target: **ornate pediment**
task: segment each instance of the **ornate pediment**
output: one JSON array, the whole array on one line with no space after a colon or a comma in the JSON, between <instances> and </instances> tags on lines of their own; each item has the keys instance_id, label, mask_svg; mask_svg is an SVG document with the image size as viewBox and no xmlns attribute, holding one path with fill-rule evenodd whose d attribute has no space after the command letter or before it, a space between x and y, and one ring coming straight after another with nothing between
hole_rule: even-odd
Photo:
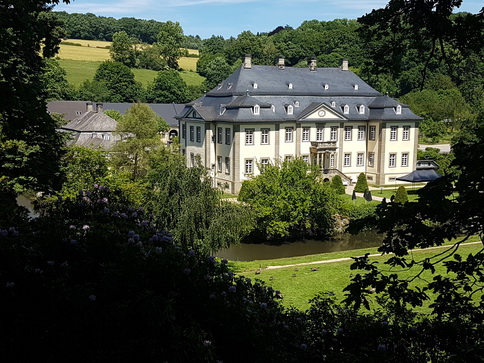
<instances>
[{"instance_id":1,"label":"ornate pediment","mask_svg":"<svg viewBox=\"0 0 484 363\"><path fill-rule=\"evenodd\" d=\"M326 121L335 120L345 120L347 119L333 108L325 104L320 104L312 109L307 111L303 117L301 117L301 120L322 120Z\"/></svg>"}]
</instances>

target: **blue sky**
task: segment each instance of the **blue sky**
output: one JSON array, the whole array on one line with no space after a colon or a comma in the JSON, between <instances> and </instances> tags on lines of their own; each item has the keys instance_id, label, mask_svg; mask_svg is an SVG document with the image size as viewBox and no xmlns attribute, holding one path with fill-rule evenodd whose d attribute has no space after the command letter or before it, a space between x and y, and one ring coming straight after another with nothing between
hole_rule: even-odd
<instances>
[{"instance_id":1,"label":"blue sky","mask_svg":"<svg viewBox=\"0 0 484 363\"><path fill-rule=\"evenodd\" d=\"M261 32L268 32L280 25L287 25L297 28L303 21L315 19L325 21L341 18L355 19L369 12L373 9L384 7L389 0L71 0L71 4L67 5L63 4L56 6L55 10L73 13L85 13L90 12L100 16L110 16L115 18L132 17L143 19L152 19L163 22L168 20L180 23L186 35L198 35L203 38L208 38L213 35L221 35L225 37L236 36L246 29L254 33ZM460 10L477 14L483 5L482 0L464 0Z\"/></svg>"}]
</instances>

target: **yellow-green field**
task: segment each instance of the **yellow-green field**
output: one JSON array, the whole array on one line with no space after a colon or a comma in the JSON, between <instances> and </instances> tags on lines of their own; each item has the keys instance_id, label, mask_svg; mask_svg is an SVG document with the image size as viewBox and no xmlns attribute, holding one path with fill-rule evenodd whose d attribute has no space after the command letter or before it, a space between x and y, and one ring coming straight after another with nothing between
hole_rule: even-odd
<instances>
[{"instance_id":1,"label":"yellow-green field","mask_svg":"<svg viewBox=\"0 0 484 363\"><path fill-rule=\"evenodd\" d=\"M110 46L112 42L74 39L67 39L62 42L76 44L80 45L61 44L58 56L60 65L66 70L67 76L67 80L73 85L77 87L86 80L92 80L97 69L102 62L110 59L109 49L105 48ZM196 73L196 63L199 58L191 57L182 57L179 61L180 68L184 70L179 74L188 85L200 85L205 79ZM136 80L142 83L145 87L153 80L157 73L156 71L144 69L132 69ZM198 54L198 50L189 50L189 54Z\"/></svg>"},{"instance_id":2,"label":"yellow-green field","mask_svg":"<svg viewBox=\"0 0 484 363\"><path fill-rule=\"evenodd\" d=\"M66 43L81 44L79 45L61 44L59 49L58 58L62 60L71 60L84 61L101 62L110 59L109 49L108 48L111 44L111 42L105 41L97 41L74 39L67 39L62 42ZM196 71L196 63L198 59L194 57L181 57L179 61L180 68L189 71ZM187 51L191 54L198 54L198 50L189 50Z\"/></svg>"}]
</instances>

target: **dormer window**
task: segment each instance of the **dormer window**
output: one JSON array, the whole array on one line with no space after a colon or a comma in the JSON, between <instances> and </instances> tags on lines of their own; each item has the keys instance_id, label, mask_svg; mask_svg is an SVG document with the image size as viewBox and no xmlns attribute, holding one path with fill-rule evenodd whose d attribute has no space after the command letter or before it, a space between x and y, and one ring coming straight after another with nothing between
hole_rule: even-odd
<instances>
[{"instance_id":1,"label":"dormer window","mask_svg":"<svg viewBox=\"0 0 484 363\"><path fill-rule=\"evenodd\" d=\"M358 108L358 113L360 114L364 114L365 112L365 107L364 105L360 105Z\"/></svg>"},{"instance_id":2,"label":"dormer window","mask_svg":"<svg viewBox=\"0 0 484 363\"><path fill-rule=\"evenodd\" d=\"M224 106L221 106L220 109L220 115L223 115L225 113L226 109Z\"/></svg>"},{"instance_id":3,"label":"dormer window","mask_svg":"<svg viewBox=\"0 0 484 363\"><path fill-rule=\"evenodd\" d=\"M287 113L288 115L292 115L293 113L293 105L288 105L287 108Z\"/></svg>"},{"instance_id":4,"label":"dormer window","mask_svg":"<svg viewBox=\"0 0 484 363\"><path fill-rule=\"evenodd\" d=\"M349 104L348 106L347 104L343 106L343 113L345 114L349 114Z\"/></svg>"},{"instance_id":5,"label":"dormer window","mask_svg":"<svg viewBox=\"0 0 484 363\"><path fill-rule=\"evenodd\" d=\"M292 83L288 83L288 89L293 89L293 84Z\"/></svg>"},{"instance_id":6,"label":"dormer window","mask_svg":"<svg viewBox=\"0 0 484 363\"><path fill-rule=\"evenodd\" d=\"M354 88L355 91L358 90L359 87L358 84L354 84L353 88Z\"/></svg>"},{"instance_id":7,"label":"dormer window","mask_svg":"<svg viewBox=\"0 0 484 363\"><path fill-rule=\"evenodd\" d=\"M336 107L336 102L334 101L331 102L331 107Z\"/></svg>"},{"instance_id":8,"label":"dormer window","mask_svg":"<svg viewBox=\"0 0 484 363\"><path fill-rule=\"evenodd\" d=\"M260 106L258 105L254 105L253 110L253 114L256 115L260 115Z\"/></svg>"},{"instance_id":9,"label":"dormer window","mask_svg":"<svg viewBox=\"0 0 484 363\"><path fill-rule=\"evenodd\" d=\"M294 101L294 107L299 107L300 105L299 101Z\"/></svg>"},{"instance_id":10,"label":"dormer window","mask_svg":"<svg viewBox=\"0 0 484 363\"><path fill-rule=\"evenodd\" d=\"M257 89L258 87L258 85L255 81L252 86L253 86L253 89Z\"/></svg>"},{"instance_id":11,"label":"dormer window","mask_svg":"<svg viewBox=\"0 0 484 363\"><path fill-rule=\"evenodd\" d=\"M397 105L395 111L396 114L401 114L402 110L402 106L401 105Z\"/></svg>"},{"instance_id":12,"label":"dormer window","mask_svg":"<svg viewBox=\"0 0 484 363\"><path fill-rule=\"evenodd\" d=\"M324 90L328 90L329 88L329 84L324 84Z\"/></svg>"},{"instance_id":13,"label":"dormer window","mask_svg":"<svg viewBox=\"0 0 484 363\"><path fill-rule=\"evenodd\" d=\"M275 111L275 105L271 105L271 109L274 114Z\"/></svg>"},{"instance_id":14,"label":"dormer window","mask_svg":"<svg viewBox=\"0 0 484 363\"><path fill-rule=\"evenodd\" d=\"M229 83L228 82L227 87L228 90L232 88L233 84L234 83Z\"/></svg>"},{"instance_id":15,"label":"dormer window","mask_svg":"<svg viewBox=\"0 0 484 363\"><path fill-rule=\"evenodd\" d=\"M221 83L219 83L217 87L218 90L222 88L223 84Z\"/></svg>"}]
</instances>

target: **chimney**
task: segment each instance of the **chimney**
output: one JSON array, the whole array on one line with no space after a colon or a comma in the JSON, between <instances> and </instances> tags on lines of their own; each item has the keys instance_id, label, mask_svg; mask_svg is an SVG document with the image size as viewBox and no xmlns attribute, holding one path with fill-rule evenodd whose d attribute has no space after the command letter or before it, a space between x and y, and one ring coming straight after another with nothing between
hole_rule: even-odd
<instances>
[{"instance_id":1,"label":"chimney","mask_svg":"<svg viewBox=\"0 0 484 363\"><path fill-rule=\"evenodd\" d=\"M251 60L251 56L250 54L246 54L243 60L243 68L247 69L251 69L252 67Z\"/></svg>"},{"instance_id":2,"label":"chimney","mask_svg":"<svg viewBox=\"0 0 484 363\"><path fill-rule=\"evenodd\" d=\"M315 58L313 56L309 61L309 67L310 71L316 71L317 63Z\"/></svg>"},{"instance_id":3,"label":"chimney","mask_svg":"<svg viewBox=\"0 0 484 363\"><path fill-rule=\"evenodd\" d=\"M277 63L277 67L280 69L285 69L285 58L281 56L280 58L279 56Z\"/></svg>"},{"instance_id":4,"label":"chimney","mask_svg":"<svg viewBox=\"0 0 484 363\"><path fill-rule=\"evenodd\" d=\"M90 102L86 102L86 111L89 112L93 112L93 103L89 101Z\"/></svg>"},{"instance_id":5,"label":"chimney","mask_svg":"<svg viewBox=\"0 0 484 363\"><path fill-rule=\"evenodd\" d=\"M348 71L349 69L348 64L348 60L346 59L342 59L341 68L342 71Z\"/></svg>"},{"instance_id":6,"label":"chimney","mask_svg":"<svg viewBox=\"0 0 484 363\"><path fill-rule=\"evenodd\" d=\"M97 103L96 106L96 112L101 113L103 112L103 103Z\"/></svg>"}]
</instances>

